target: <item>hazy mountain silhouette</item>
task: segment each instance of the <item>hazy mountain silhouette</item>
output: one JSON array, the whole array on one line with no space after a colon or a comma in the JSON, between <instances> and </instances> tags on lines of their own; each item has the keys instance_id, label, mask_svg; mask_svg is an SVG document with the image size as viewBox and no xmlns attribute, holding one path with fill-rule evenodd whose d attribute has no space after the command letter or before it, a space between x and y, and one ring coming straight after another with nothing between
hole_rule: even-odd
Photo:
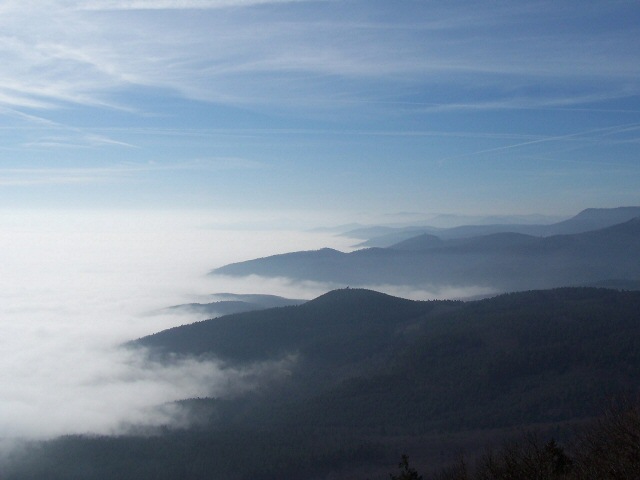
<instances>
[{"instance_id":1,"label":"hazy mountain silhouette","mask_svg":"<svg viewBox=\"0 0 640 480\"><path fill-rule=\"evenodd\" d=\"M441 238L431 234L426 233L415 236L413 236L406 240L394 244L391 248L400 251L421 251L433 248L444 246L445 242Z\"/></svg>"},{"instance_id":2,"label":"hazy mountain silhouette","mask_svg":"<svg viewBox=\"0 0 640 480\"><path fill-rule=\"evenodd\" d=\"M536 236L545 236L581 233L592 230L600 229L627 221L640 215L640 207L631 206L627 207L606 208L591 208L584 210L570 219L550 224L527 224L509 223L466 225L448 228L436 228L431 226L394 228L388 227L384 229L377 227L356 230L360 235L352 235L358 238L368 238L363 242L359 243L356 247L387 247L411 237L413 233L429 233L444 239L464 238L506 232L519 233ZM348 231L345 236L352 236Z\"/></svg>"},{"instance_id":3,"label":"hazy mountain silhouette","mask_svg":"<svg viewBox=\"0 0 640 480\"><path fill-rule=\"evenodd\" d=\"M378 239L384 239L388 240L400 236L402 240L412 235L414 236L422 233L433 232L437 232L442 230L436 227L426 226L411 226L401 227L379 226L371 226L367 227L361 227L357 229L346 232L341 236L360 239L369 239L366 241L372 241ZM377 245L367 245L370 246L379 246Z\"/></svg>"},{"instance_id":4,"label":"hazy mountain silhouette","mask_svg":"<svg viewBox=\"0 0 640 480\"><path fill-rule=\"evenodd\" d=\"M634 218L640 217L640 207L636 206L627 206L629 207L606 208L591 208L584 210L575 216L567 220L551 225L553 234L563 234L585 232L591 230L601 229L606 227L625 222Z\"/></svg>"},{"instance_id":5,"label":"hazy mountain silhouette","mask_svg":"<svg viewBox=\"0 0 640 480\"><path fill-rule=\"evenodd\" d=\"M611 279L628 280L640 280L640 218L635 218L624 223L584 233L539 237L518 233L499 233L468 238L441 240L426 233L387 248L373 248L344 253L331 249L284 254L232 264L216 269L211 273L230 275L256 275L320 281L343 285L364 286L387 284L406 285L459 286L481 286L503 291L513 291L585 284Z\"/></svg>"},{"instance_id":6,"label":"hazy mountain silhouette","mask_svg":"<svg viewBox=\"0 0 640 480\"><path fill-rule=\"evenodd\" d=\"M290 305L298 305L305 302L305 300L291 299L273 295L255 294L242 294L218 293L211 296L218 299L217 301L206 303L193 303L177 305L169 307L164 310L175 311L186 311L195 312L207 316L219 316L248 311L258 310Z\"/></svg>"}]
</instances>

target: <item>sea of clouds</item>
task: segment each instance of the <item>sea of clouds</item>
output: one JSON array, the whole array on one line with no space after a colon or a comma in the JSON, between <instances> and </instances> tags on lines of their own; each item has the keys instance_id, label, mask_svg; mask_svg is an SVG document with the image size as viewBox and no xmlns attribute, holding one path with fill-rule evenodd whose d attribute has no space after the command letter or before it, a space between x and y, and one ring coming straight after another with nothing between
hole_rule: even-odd
<instances>
[{"instance_id":1,"label":"sea of clouds","mask_svg":"<svg viewBox=\"0 0 640 480\"><path fill-rule=\"evenodd\" d=\"M275 281L250 284L237 280L224 282L206 275L209 270L226 263L293 249L317 248L335 240L332 236L282 230L221 229L209 227L210 217L186 213L13 211L0 213L0 255L2 259L2 274L0 278L0 435L6 438L45 438L68 433L118 433L133 425L156 425L171 421L175 412L166 404L184 398L211 395L223 395L236 384L245 385L253 373L224 368L215 362L186 361L168 366L149 363L140 353L120 347L121 343L171 327L202 319L185 313L160 312L166 306L205 300L211 294L221 291L237 293L294 293L296 297L310 298L322 292L320 288L287 287L287 282Z\"/></svg>"},{"instance_id":2,"label":"sea of clouds","mask_svg":"<svg viewBox=\"0 0 640 480\"><path fill-rule=\"evenodd\" d=\"M168 366L149 362L141 352L121 348L122 343L172 327L203 319L190 313L163 310L170 305L212 301L211 295L218 292L275 294L291 298L314 298L335 286L281 279L215 277L207 275L210 270L230 262L298 250L332 247L347 251L352 240L332 233L276 228L226 227L209 214L174 212L0 211L0 255L3 261L0 282L0 435L1 439L45 438L74 433L116 434L133 427L155 426L179 421L180 416L172 402L185 398L227 395L252 386L261 377L256 373L281 369L282 364L256 365L244 370L228 368L216 361L185 360ZM447 296L414 288L386 287L387 292L413 298Z\"/></svg>"}]
</instances>

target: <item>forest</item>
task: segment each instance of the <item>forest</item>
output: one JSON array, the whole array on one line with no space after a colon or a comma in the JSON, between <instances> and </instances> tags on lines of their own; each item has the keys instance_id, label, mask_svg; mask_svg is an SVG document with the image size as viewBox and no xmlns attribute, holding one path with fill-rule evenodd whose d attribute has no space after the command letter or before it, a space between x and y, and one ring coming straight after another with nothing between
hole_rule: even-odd
<instances>
[{"instance_id":1,"label":"forest","mask_svg":"<svg viewBox=\"0 0 640 480\"><path fill-rule=\"evenodd\" d=\"M5 462L3 478L10 479L130 479L232 479L387 478L403 453L409 456L413 467L426 474L456 463L462 453L471 465L490 448L496 448L531 431L544 441L535 448L542 449L553 438L560 446L576 441L576 432L596 422L614 399L635 398L640 370L640 292L587 288L564 288L507 294L479 301L412 301L362 289L340 289L303 304L235 314L180 327L134 341L122 348L147 348L150 362L172 362L181 357L220 358L230 367L289 357L288 374L267 379L259 388L228 398L191 398L178 402L193 418L189 427L148 429L117 436L71 436L29 444ZM468 478L510 478L483 476Z\"/></svg>"}]
</instances>

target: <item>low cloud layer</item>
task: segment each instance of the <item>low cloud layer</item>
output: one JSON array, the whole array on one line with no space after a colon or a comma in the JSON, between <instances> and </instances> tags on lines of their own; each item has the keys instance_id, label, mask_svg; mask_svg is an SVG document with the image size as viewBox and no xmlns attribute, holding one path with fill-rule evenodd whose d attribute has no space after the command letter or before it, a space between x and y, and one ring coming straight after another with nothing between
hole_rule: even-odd
<instances>
[{"instance_id":1,"label":"low cloud layer","mask_svg":"<svg viewBox=\"0 0 640 480\"><path fill-rule=\"evenodd\" d=\"M212 301L212 293L270 294L299 299L311 299L341 285L252 276L244 278L206 275L209 270L231 262L295 250L314 249L326 246L346 250L349 239L325 233L305 233L289 230L232 230L209 227L222 219L193 214L41 212L0 212L0 246L4 259L0 290L0 439L44 438L73 433L121 433L132 427L179 424L186 419L174 401L195 397L232 395L257 386L263 378L273 378L290 370L294 357L238 369L213 361L186 359L167 365L150 362L142 351L121 348L122 343L162 330L202 319L202 314L164 309L171 305ZM417 299L463 297L491 292L371 285L375 289L399 296Z\"/></svg>"},{"instance_id":2,"label":"low cloud layer","mask_svg":"<svg viewBox=\"0 0 640 480\"><path fill-rule=\"evenodd\" d=\"M318 248L332 237L281 231L224 231L204 228L212 219L195 216L135 213L117 214L0 212L0 241L4 262L0 286L0 429L3 438L43 438L72 433L118 433L130 426L158 425L181 420L179 412L169 403L180 399L210 395L223 396L254 386L265 372L271 377L286 368L284 363L262 364L239 370L211 361L186 360L167 366L148 362L142 353L120 348L121 343L171 327L200 320L199 316L182 312L152 313L170 305L197 301L221 290L237 293L268 293L273 284L222 284L205 275L210 268L259 255L299 248ZM316 295L321 290L298 289L295 294ZM274 293L290 294L284 287Z\"/></svg>"}]
</instances>

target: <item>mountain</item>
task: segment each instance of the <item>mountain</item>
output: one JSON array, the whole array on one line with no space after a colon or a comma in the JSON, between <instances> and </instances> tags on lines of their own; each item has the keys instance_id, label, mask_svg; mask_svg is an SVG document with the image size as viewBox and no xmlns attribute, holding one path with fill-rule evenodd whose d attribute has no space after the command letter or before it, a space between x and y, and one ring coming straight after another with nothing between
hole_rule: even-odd
<instances>
[{"instance_id":1,"label":"mountain","mask_svg":"<svg viewBox=\"0 0 640 480\"><path fill-rule=\"evenodd\" d=\"M394 244L391 248L398 251L421 251L432 248L441 247L444 245L444 241L435 235L424 233L424 234L413 236L407 239Z\"/></svg>"},{"instance_id":2,"label":"mountain","mask_svg":"<svg viewBox=\"0 0 640 480\"><path fill-rule=\"evenodd\" d=\"M591 208L582 211L572 218L559 222L545 225L511 224L475 225L456 227L438 233L443 238L458 238L504 232L521 233L536 236L545 236L575 234L609 227L617 224L626 222L640 215L640 207L632 206L631 207L603 208Z\"/></svg>"},{"instance_id":3,"label":"mountain","mask_svg":"<svg viewBox=\"0 0 640 480\"><path fill-rule=\"evenodd\" d=\"M336 285L369 286L389 284L421 286L431 288L440 286L483 287L499 291L512 291L587 284L614 279L635 281L640 278L640 221L638 217L621 224L584 233L538 237L517 233L499 233L468 238L441 240L427 233L386 248L373 248L344 253L332 249L284 254L227 265L214 270L213 274L244 276L254 274L269 277L287 277L292 279L321 281Z\"/></svg>"},{"instance_id":4,"label":"mountain","mask_svg":"<svg viewBox=\"0 0 640 480\"><path fill-rule=\"evenodd\" d=\"M210 295L210 297L219 301L237 301L252 304L260 307L264 309L292 305L296 305L307 302L306 300L285 298L280 296L267 294L245 294L223 293L215 293Z\"/></svg>"},{"instance_id":5,"label":"mountain","mask_svg":"<svg viewBox=\"0 0 640 480\"><path fill-rule=\"evenodd\" d=\"M366 248L377 247L384 248L401 242L423 234L436 235L440 233L440 229L429 227L410 227L412 228L395 229L384 234L371 236L366 240L354 245L354 248Z\"/></svg>"},{"instance_id":6,"label":"mountain","mask_svg":"<svg viewBox=\"0 0 640 480\"><path fill-rule=\"evenodd\" d=\"M583 232L605 228L617 224L624 223L634 218L640 217L640 207L636 206L609 208L591 208L584 210L575 216L567 220L552 225L552 230L553 234L566 234Z\"/></svg>"},{"instance_id":7,"label":"mountain","mask_svg":"<svg viewBox=\"0 0 640 480\"><path fill-rule=\"evenodd\" d=\"M381 336L375 339L369 334L367 346L379 357L382 352L376 349L377 344L388 339L400 323L431 310L436 304L432 302L418 302L399 298L372 291L356 289L345 289L331 292L298 306L291 306L225 316L167 330L136 341L129 345L146 347L158 353L199 356L210 354L231 364L244 364L281 358L293 353L323 357L325 361L332 356L327 352L342 350L346 354L367 340L367 334L363 332L363 324Z\"/></svg>"},{"instance_id":8,"label":"mountain","mask_svg":"<svg viewBox=\"0 0 640 480\"><path fill-rule=\"evenodd\" d=\"M367 240L356 245L356 247L387 247L411 237L411 233L416 232L416 234L427 233L435 235L443 239L452 239L463 238L507 232L525 234L535 236L548 236L564 234L575 234L604 228L628 221L640 215L640 207L634 206L611 208L589 208L566 220L550 224L510 223L490 223L458 226L449 228L438 228L426 226L420 227L408 227L392 229L378 230L372 227L368 230L359 230L361 236L353 235L357 238L367 238ZM348 232L345 236L352 236ZM369 237L365 234L369 232Z\"/></svg>"},{"instance_id":9,"label":"mountain","mask_svg":"<svg viewBox=\"0 0 640 480\"><path fill-rule=\"evenodd\" d=\"M129 347L145 346L169 363L177 357L208 356L223 359L228 369L289 355L296 358L284 380L266 381L260 389L227 399L187 399L179 404L198 413L201 422L189 428L169 429L115 437L70 436L22 448L2 469L5 480L49 479L216 479L227 480L387 478L401 451L409 454L414 464L434 467L453 460L463 448L472 455L486 442L498 443L519 431L537 428L557 438L569 436L577 425L598 415L611 398L623 394L637 395L640 372L640 293L588 288L567 288L507 294L475 302L416 302L356 288L337 290L301 305L232 315L169 330L132 342Z\"/></svg>"},{"instance_id":10,"label":"mountain","mask_svg":"<svg viewBox=\"0 0 640 480\"><path fill-rule=\"evenodd\" d=\"M255 294L242 294L218 293L211 296L220 300L207 303L191 303L172 306L164 309L170 311L186 311L198 313L209 318L236 313L277 307L304 303L304 300L290 299L273 295Z\"/></svg>"},{"instance_id":11,"label":"mountain","mask_svg":"<svg viewBox=\"0 0 640 480\"><path fill-rule=\"evenodd\" d=\"M415 226L401 227L379 226L370 226L368 227L362 227L342 233L343 236L360 239L367 239L376 238L389 235L408 234L414 233L418 234L428 230L438 230L433 227L421 227Z\"/></svg>"},{"instance_id":12,"label":"mountain","mask_svg":"<svg viewBox=\"0 0 640 480\"><path fill-rule=\"evenodd\" d=\"M343 418L337 424L348 425L381 421L398 425L448 425L492 427L508 424L523 415L531 421L561 420L594 413L603 396L637 388L635 380L640 372L640 293L590 288L563 288L513 293L473 302L447 301L413 301L363 289L343 289L330 292L302 305L237 314L171 329L135 341L130 346L141 346L167 356L211 356L236 366L276 359L293 354L299 357L290 377L292 382L304 380L315 400L306 400L296 408L308 409L318 398L338 404L330 418ZM412 400L435 410L426 419ZM411 400L400 394L408 383L413 386L404 394L420 397ZM367 415L364 405L358 404L364 397L372 410ZM540 407L542 397L555 407ZM345 411L347 404L353 404L354 411ZM458 397L468 391L467 401ZM496 407L489 416L489 405ZM478 402L486 402L478 411ZM382 417L375 409L384 410Z\"/></svg>"},{"instance_id":13,"label":"mountain","mask_svg":"<svg viewBox=\"0 0 640 480\"><path fill-rule=\"evenodd\" d=\"M443 228L447 228L455 226L466 225L520 224L551 224L567 218L567 217L556 216L537 214L511 215L498 215L478 216L466 215L444 214L440 214L429 220L430 225Z\"/></svg>"},{"instance_id":14,"label":"mountain","mask_svg":"<svg viewBox=\"0 0 640 480\"><path fill-rule=\"evenodd\" d=\"M255 273L259 275L275 277L281 276L299 279L305 278L306 274L305 269L309 265L313 265L313 268L319 268L317 275L326 278L330 278L335 271L342 268L343 258L348 255L332 248L324 248L319 250L295 252L266 257L251 261L258 271L252 272L252 265L247 265L248 261L229 265L230 268L224 267L215 270L211 273L230 275L248 275ZM231 265L237 265L237 267L231 267Z\"/></svg>"}]
</instances>

